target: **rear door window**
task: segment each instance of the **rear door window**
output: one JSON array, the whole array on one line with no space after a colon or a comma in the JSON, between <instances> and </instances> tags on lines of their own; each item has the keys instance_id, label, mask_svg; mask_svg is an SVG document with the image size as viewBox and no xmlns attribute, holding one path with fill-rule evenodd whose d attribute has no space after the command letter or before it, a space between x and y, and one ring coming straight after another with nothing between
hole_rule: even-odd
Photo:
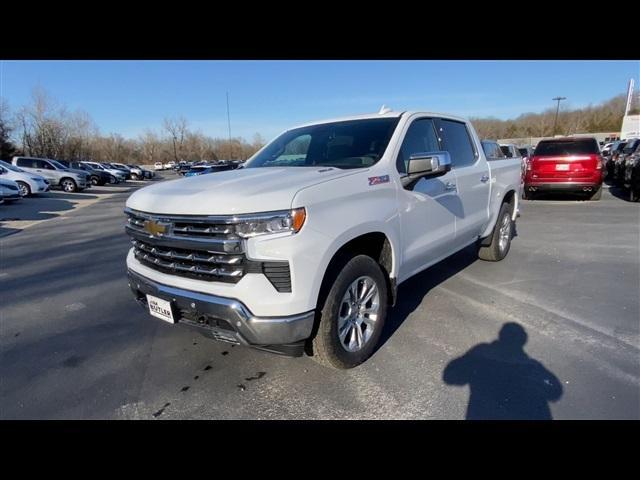
<instances>
[{"instance_id":1,"label":"rear door window","mask_svg":"<svg viewBox=\"0 0 640 480\"><path fill-rule=\"evenodd\" d=\"M600 152L597 142L593 139L586 139L584 140L573 140L551 141L541 141L537 146L534 153L537 156L555 156L574 155L599 154Z\"/></svg>"}]
</instances>

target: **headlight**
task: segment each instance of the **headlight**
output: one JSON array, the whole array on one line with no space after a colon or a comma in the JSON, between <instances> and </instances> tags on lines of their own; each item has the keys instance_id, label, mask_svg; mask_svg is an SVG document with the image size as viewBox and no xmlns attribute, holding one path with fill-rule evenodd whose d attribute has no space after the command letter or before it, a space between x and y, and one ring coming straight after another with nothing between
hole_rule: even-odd
<instances>
[{"instance_id":1,"label":"headlight","mask_svg":"<svg viewBox=\"0 0 640 480\"><path fill-rule=\"evenodd\" d=\"M237 234L243 238L247 238L266 234L288 232L297 233L302 227L306 218L306 212L304 208L299 208L288 211L275 212L253 215L245 220L243 220L235 226Z\"/></svg>"}]
</instances>

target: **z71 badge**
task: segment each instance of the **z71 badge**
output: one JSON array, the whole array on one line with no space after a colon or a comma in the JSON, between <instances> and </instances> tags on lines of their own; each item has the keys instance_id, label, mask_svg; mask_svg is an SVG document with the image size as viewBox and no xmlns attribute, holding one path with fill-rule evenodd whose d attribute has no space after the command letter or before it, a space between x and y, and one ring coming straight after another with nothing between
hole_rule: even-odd
<instances>
[{"instance_id":1,"label":"z71 badge","mask_svg":"<svg viewBox=\"0 0 640 480\"><path fill-rule=\"evenodd\" d=\"M377 185L379 184L386 183L390 182L389 175L386 175L382 176L368 177L369 185L370 186Z\"/></svg>"}]
</instances>

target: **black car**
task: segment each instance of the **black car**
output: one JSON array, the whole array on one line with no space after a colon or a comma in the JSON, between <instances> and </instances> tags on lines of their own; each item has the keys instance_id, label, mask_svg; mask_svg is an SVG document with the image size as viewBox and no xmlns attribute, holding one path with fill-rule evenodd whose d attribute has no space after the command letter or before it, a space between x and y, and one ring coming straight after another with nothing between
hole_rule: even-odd
<instances>
[{"instance_id":1,"label":"black car","mask_svg":"<svg viewBox=\"0 0 640 480\"><path fill-rule=\"evenodd\" d=\"M101 186L107 183L115 183L115 181L112 181L112 175L104 171L93 169L82 163L78 161L72 161L58 160L58 162L68 168L85 171L90 177L91 184L95 186Z\"/></svg>"},{"instance_id":2,"label":"black car","mask_svg":"<svg viewBox=\"0 0 640 480\"><path fill-rule=\"evenodd\" d=\"M621 154L626 145L627 141L620 141L612 145L609 156L608 155L606 163L607 169L607 177L611 180L616 184L621 183L620 168L618 161Z\"/></svg>"},{"instance_id":3,"label":"black car","mask_svg":"<svg viewBox=\"0 0 640 480\"><path fill-rule=\"evenodd\" d=\"M180 164L177 169L176 172L178 175L182 175L183 176L188 172L191 170L192 166L191 164Z\"/></svg>"},{"instance_id":4,"label":"black car","mask_svg":"<svg viewBox=\"0 0 640 480\"><path fill-rule=\"evenodd\" d=\"M630 195L630 199L632 202L636 202L640 201L640 140L635 145L635 150L627 156L625 164L624 185L625 188L629 189Z\"/></svg>"}]
</instances>

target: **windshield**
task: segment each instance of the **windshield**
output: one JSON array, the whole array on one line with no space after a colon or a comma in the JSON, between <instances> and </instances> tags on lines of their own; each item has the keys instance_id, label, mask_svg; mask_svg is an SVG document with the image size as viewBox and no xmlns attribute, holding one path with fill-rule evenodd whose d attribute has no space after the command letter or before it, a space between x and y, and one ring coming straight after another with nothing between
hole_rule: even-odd
<instances>
[{"instance_id":1,"label":"windshield","mask_svg":"<svg viewBox=\"0 0 640 480\"><path fill-rule=\"evenodd\" d=\"M17 167L4 161L0 160L0 165L8 169L16 172L20 172L25 173L24 171Z\"/></svg>"},{"instance_id":2,"label":"windshield","mask_svg":"<svg viewBox=\"0 0 640 480\"><path fill-rule=\"evenodd\" d=\"M54 160L50 160L48 161L58 169L66 170L69 168Z\"/></svg>"},{"instance_id":3,"label":"windshield","mask_svg":"<svg viewBox=\"0 0 640 480\"><path fill-rule=\"evenodd\" d=\"M104 166L103 168L101 165L93 163L86 163L85 165L93 169L104 170Z\"/></svg>"},{"instance_id":4,"label":"windshield","mask_svg":"<svg viewBox=\"0 0 640 480\"><path fill-rule=\"evenodd\" d=\"M272 142L245 164L245 168L270 167L298 167L319 166L334 167L342 169L370 167L380 160L400 118L381 118L377 119L356 120L314 125L291 130L286 132Z\"/></svg>"}]
</instances>

